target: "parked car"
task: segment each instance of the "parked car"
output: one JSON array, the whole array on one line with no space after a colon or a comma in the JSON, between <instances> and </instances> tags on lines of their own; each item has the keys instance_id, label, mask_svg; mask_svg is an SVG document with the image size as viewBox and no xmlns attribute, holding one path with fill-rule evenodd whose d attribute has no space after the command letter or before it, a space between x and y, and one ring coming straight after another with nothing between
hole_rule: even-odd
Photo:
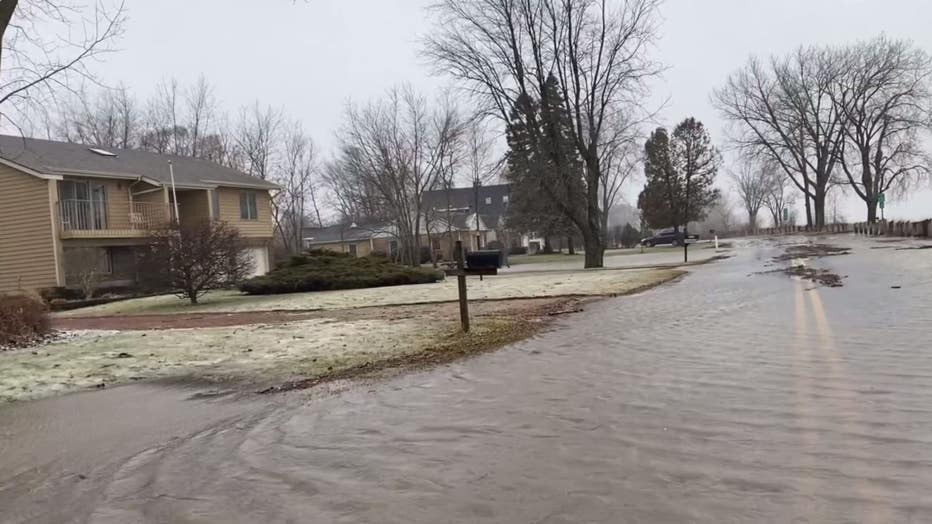
<instances>
[{"instance_id":1,"label":"parked car","mask_svg":"<svg viewBox=\"0 0 932 524\"><path fill-rule=\"evenodd\" d=\"M700 236L693 234L684 237L684 232L671 230L664 230L659 233L647 238L641 240L641 244L647 247L652 247L658 245L670 245L675 247L683 245L685 237L691 240L698 240Z\"/></svg>"}]
</instances>

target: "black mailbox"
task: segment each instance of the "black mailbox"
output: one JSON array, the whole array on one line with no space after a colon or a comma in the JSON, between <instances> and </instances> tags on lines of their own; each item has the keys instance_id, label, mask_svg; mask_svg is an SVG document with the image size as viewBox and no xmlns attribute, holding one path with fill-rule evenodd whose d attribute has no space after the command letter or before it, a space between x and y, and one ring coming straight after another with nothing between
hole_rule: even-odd
<instances>
[{"instance_id":1,"label":"black mailbox","mask_svg":"<svg viewBox=\"0 0 932 524\"><path fill-rule=\"evenodd\" d=\"M480 270L497 269L501 267L503 262L503 252L500 250L480 250L466 253L466 267L470 270Z\"/></svg>"}]
</instances>

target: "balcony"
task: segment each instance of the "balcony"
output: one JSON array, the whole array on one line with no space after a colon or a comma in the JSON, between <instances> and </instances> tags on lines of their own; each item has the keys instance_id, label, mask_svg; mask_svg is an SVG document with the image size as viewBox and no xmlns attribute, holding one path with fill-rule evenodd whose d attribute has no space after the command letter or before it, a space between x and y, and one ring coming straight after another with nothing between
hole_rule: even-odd
<instances>
[{"instance_id":1,"label":"balcony","mask_svg":"<svg viewBox=\"0 0 932 524\"><path fill-rule=\"evenodd\" d=\"M62 238L138 238L145 237L149 231L167 227L172 223L174 213L171 205L163 203L131 202L122 203L122 206L112 206L108 201L80 200L61 200L58 207L58 221Z\"/></svg>"}]
</instances>

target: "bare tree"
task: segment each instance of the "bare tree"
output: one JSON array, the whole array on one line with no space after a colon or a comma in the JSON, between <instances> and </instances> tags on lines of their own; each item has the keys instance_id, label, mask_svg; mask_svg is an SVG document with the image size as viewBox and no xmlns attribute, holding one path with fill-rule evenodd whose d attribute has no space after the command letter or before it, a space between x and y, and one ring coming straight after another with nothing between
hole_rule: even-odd
<instances>
[{"instance_id":1,"label":"bare tree","mask_svg":"<svg viewBox=\"0 0 932 524\"><path fill-rule=\"evenodd\" d=\"M209 290L223 288L239 282L246 278L253 268L254 262L249 255L237 229L222 221L205 220L194 224L182 225L168 230L151 232L145 247L141 251L139 262L145 285L155 288L173 290L181 298L187 298L191 304L197 304L200 297Z\"/></svg>"},{"instance_id":2,"label":"bare tree","mask_svg":"<svg viewBox=\"0 0 932 524\"><path fill-rule=\"evenodd\" d=\"M55 124L54 135L66 141L124 149L135 147L141 132L136 102L124 85L117 88L101 90L94 96L82 90L62 104L62 109Z\"/></svg>"},{"instance_id":3,"label":"bare tree","mask_svg":"<svg viewBox=\"0 0 932 524\"><path fill-rule=\"evenodd\" d=\"M336 158L329 161L324 165L322 176L323 183L328 188L329 200L328 204L337 211L339 222L344 223L379 222L387 219L382 199L377 190L367 179L357 176L355 169L358 164L357 158L361 153L350 146L341 145Z\"/></svg>"},{"instance_id":4,"label":"bare tree","mask_svg":"<svg viewBox=\"0 0 932 524\"><path fill-rule=\"evenodd\" d=\"M575 180L566 180L573 185L581 185L585 196L582 207L560 199L557 192L551 204L578 227L585 241L585 267L599 267L603 265L604 245L600 186L603 179L601 162L605 127L610 116L621 109L638 107L637 99L645 94L645 80L660 73L660 67L648 59L648 49L655 39L658 0L625 0L618 5L606 0L530 0L508 1L469 0L438 0L432 8L438 19L437 31L425 40L425 53L440 70L462 81L464 89L476 97L481 109L507 123L513 123L515 117L525 119L529 130L539 129L532 114L521 114L521 108L562 106L572 121L570 140L584 167ZM552 100L545 100L545 86L551 75L559 81L558 95ZM554 161L565 155L553 150ZM518 103L523 99L534 100L534 104ZM544 137L531 137L541 142L547 141Z\"/></svg>"},{"instance_id":5,"label":"bare tree","mask_svg":"<svg viewBox=\"0 0 932 524\"><path fill-rule=\"evenodd\" d=\"M254 105L242 109L236 135L237 144L244 158L245 164L245 171L252 176L265 180L270 178L271 172L276 154L276 149L282 124L282 115L280 111L268 106L262 108L257 101Z\"/></svg>"},{"instance_id":6,"label":"bare tree","mask_svg":"<svg viewBox=\"0 0 932 524\"><path fill-rule=\"evenodd\" d=\"M477 247L481 247L479 243L479 219L482 203L480 199L480 187L487 184L495 179L500 171L502 166L501 158L493 158L493 152L494 144L487 125L484 121L478 120L470 123L466 128L463 139L462 155L463 159L462 163L473 186L474 192L474 201L472 207L476 217L474 225L476 229ZM446 185L448 192L452 190L453 185ZM487 226L496 227L494 223Z\"/></svg>"},{"instance_id":7,"label":"bare tree","mask_svg":"<svg viewBox=\"0 0 932 524\"><path fill-rule=\"evenodd\" d=\"M724 86L714 92L713 100L723 117L737 125L736 144L750 154L767 157L776 162L805 197L808 224L819 228L825 223L825 198L834 181L833 172L840 158L844 140L844 118L833 102L841 69L828 49L811 47L798 49L786 57L772 58L766 65L752 57L743 69L731 75Z\"/></svg>"},{"instance_id":8,"label":"bare tree","mask_svg":"<svg viewBox=\"0 0 932 524\"><path fill-rule=\"evenodd\" d=\"M763 203L771 215L773 227L781 227L785 225L784 215L789 213L789 208L795 204L795 199L791 191L791 183L786 175L777 168L772 168L767 170L770 174L767 184L766 196Z\"/></svg>"},{"instance_id":9,"label":"bare tree","mask_svg":"<svg viewBox=\"0 0 932 524\"><path fill-rule=\"evenodd\" d=\"M758 218L759 212L764 205L770 191L774 176L767 163L760 163L751 157L742 158L736 171L729 172L734 184L735 190L748 216L748 226L751 231L756 231L759 225Z\"/></svg>"},{"instance_id":10,"label":"bare tree","mask_svg":"<svg viewBox=\"0 0 932 524\"><path fill-rule=\"evenodd\" d=\"M383 100L372 102L362 107L351 105L347 107L345 124L339 135L341 156L330 176L341 178L337 182L357 192L364 191L372 193L359 197L349 190L343 197L348 207L355 204L352 200L367 200L376 204L379 209L369 211L385 217L393 224L401 249L403 259L411 265L418 265L421 244L420 235L424 225L423 193L433 187L443 168L443 160L454 146L461 127L456 109L448 103L433 105L424 97L415 93L410 87L392 89Z\"/></svg>"},{"instance_id":11,"label":"bare tree","mask_svg":"<svg viewBox=\"0 0 932 524\"><path fill-rule=\"evenodd\" d=\"M187 127L190 138L186 154L193 157L200 157L200 151L201 143L209 131L210 124L216 109L216 104L213 90L204 77L200 76L196 84L185 92L185 103L187 111Z\"/></svg>"},{"instance_id":12,"label":"bare tree","mask_svg":"<svg viewBox=\"0 0 932 524\"><path fill-rule=\"evenodd\" d=\"M316 198L314 194L314 176L316 172L316 150L313 142L305 133L299 123L295 122L284 132L283 148L275 179L281 188L273 200L273 209L276 228L286 248L292 253L299 253L302 248L302 235L307 209L307 200L310 199L317 215L317 221L320 222L320 214L316 207Z\"/></svg>"},{"instance_id":13,"label":"bare tree","mask_svg":"<svg viewBox=\"0 0 932 524\"><path fill-rule=\"evenodd\" d=\"M81 4L64 0L3 0L0 4L0 120L19 128L32 112L45 113L60 91L75 92L78 80L96 80L88 65L94 58L112 50L110 43L122 34L125 20L123 2L110 6L99 2L88 8Z\"/></svg>"},{"instance_id":14,"label":"bare tree","mask_svg":"<svg viewBox=\"0 0 932 524\"><path fill-rule=\"evenodd\" d=\"M634 122L622 114L618 114L612 120L608 128L607 138L604 145L600 149L600 163L602 171L602 179L600 185L602 217L603 222L602 227L603 234L607 234L609 218L612 211L619 202L621 197L621 190L626 182L632 178L639 166L642 154L640 142L642 138L639 127L642 122Z\"/></svg>"},{"instance_id":15,"label":"bare tree","mask_svg":"<svg viewBox=\"0 0 932 524\"><path fill-rule=\"evenodd\" d=\"M65 250L67 272L66 276L69 282L77 285L83 293L84 298L91 299L101 281L103 276L101 269L104 258L106 254L101 248L91 247L78 247Z\"/></svg>"},{"instance_id":16,"label":"bare tree","mask_svg":"<svg viewBox=\"0 0 932 524\"><path fill-rule=\"evenodd\" d=\"M836 50L837 61L845 73L839 77L834 100L837 111L845 117L845 153L841 157L841 165L849 183L859 198L866 203L868 222L876 222L879 195L892 190L907 188L921 177L929 173L930 159L923 149L919 130L929 130L932 114L932 86L932 60L928 53L903 40L892 40L883 36Z\"/></svg>"}]
</instances>

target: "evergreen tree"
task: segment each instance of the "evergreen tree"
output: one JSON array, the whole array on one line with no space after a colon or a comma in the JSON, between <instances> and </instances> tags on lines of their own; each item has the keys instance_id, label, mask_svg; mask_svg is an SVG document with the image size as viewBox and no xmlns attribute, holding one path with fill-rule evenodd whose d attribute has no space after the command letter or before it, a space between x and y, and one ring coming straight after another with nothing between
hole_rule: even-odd
<instances>
[{"instance_id":1,"label":"evergreen tree","mask_svg":"<svg viewBox=\"0 0 932 524\"><path fill-rule=\"evenodd\" d=\"M571 144L568 126L572 125L569 116L559 103L558 85L554 77L547 81L545 92L540 105L525 93L519 97L507 128L509 151L507 156L508 166L504 177L512 184L507 220L510 228L540 235L546 238L553 236L576 236L578 229L566 209L584 209L581 175L582 165Z\"/></svg>"},{"instance_id":2,"label":"evergreen tree","mask_svg":"<svg viewBox=\"0 0 932 524\"><path fill-rule=\"evenodd\" d=\"M620 242L623 247L627 248L636 246L640 242L641 238L640 232L634 226L627 222L621 232L620 238Z\"/></svg>"},{"instance_id":3,"label":"evergreen tree","mask_svg":"<svg viewBox=\"0 0 932 524\"><path fill-rule=\"evenodd\" d=\"M720 162L720 155L711 142L711 138L701 122L691 117L681 122L670 136L664 128L658 128L645 143L645 186L638 198L638 207L641 211L643 219L653 228L672 227L676 230L690 222L704 220L709 209L719 198L719 190L713 187Z\"/></svg>"}]
</instances>

